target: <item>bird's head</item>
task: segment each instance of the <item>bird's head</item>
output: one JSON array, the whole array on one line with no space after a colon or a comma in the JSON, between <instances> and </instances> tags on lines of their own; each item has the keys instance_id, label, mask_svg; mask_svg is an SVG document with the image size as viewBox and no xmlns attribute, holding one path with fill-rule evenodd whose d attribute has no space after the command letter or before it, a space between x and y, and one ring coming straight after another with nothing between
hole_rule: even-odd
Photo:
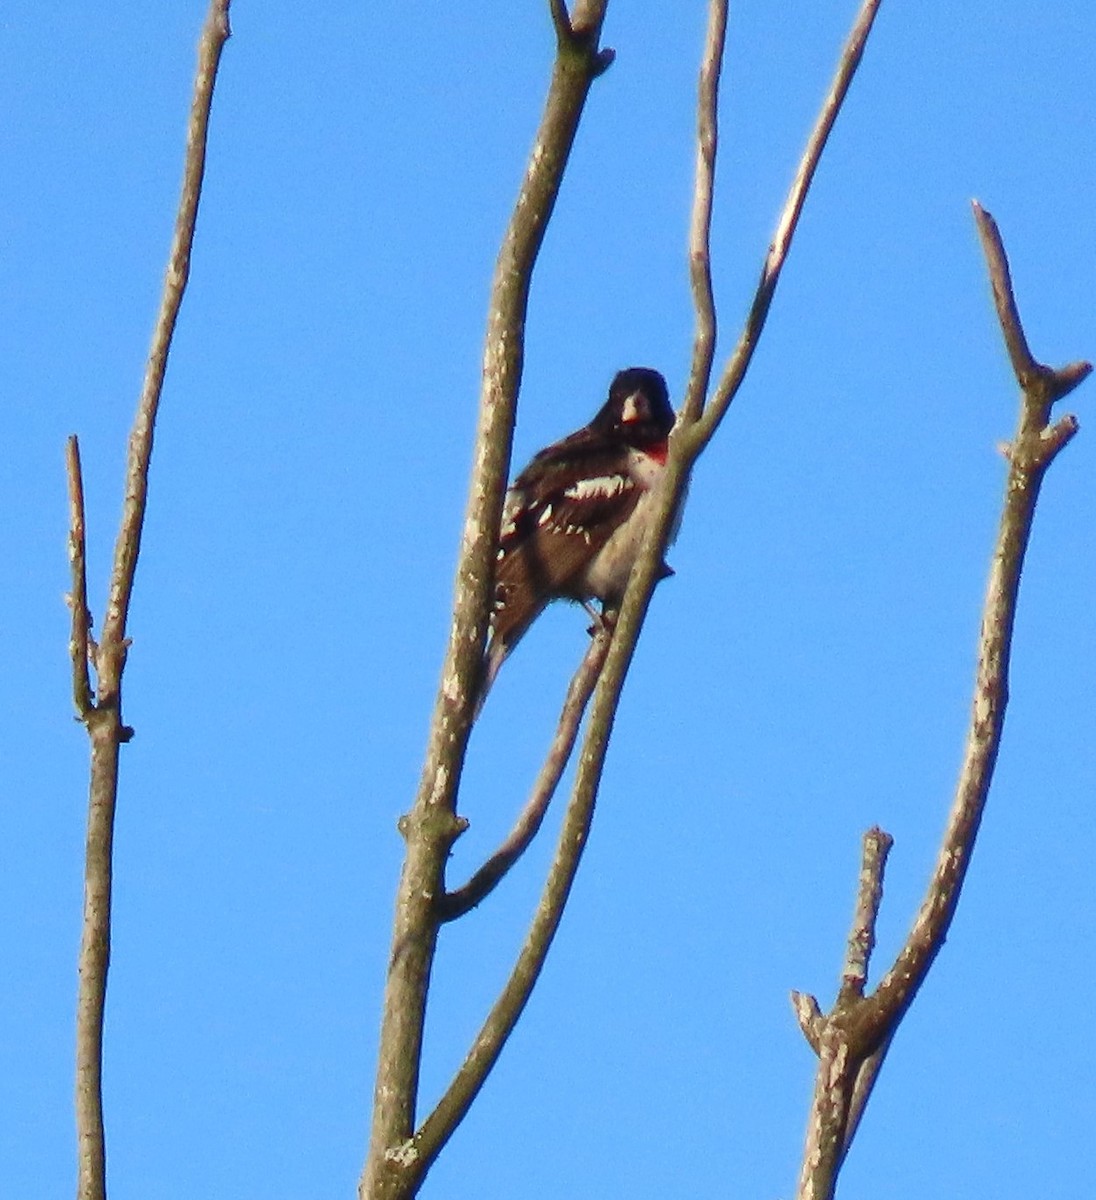
<instances>
[{"instance_id":1,"label":"bird's head","mask_svg":"<svg viewBox=\"0 0 1096 1200\"><path fill-rule=\"evenodd\" d=\"M667 385L662 375L652 368L633 367L618 372L610 386L608 400L595 417L591 426L606 435L620 437L633 446L666 440L676 416L669 401Z\"/></svg>"}]
</instances>

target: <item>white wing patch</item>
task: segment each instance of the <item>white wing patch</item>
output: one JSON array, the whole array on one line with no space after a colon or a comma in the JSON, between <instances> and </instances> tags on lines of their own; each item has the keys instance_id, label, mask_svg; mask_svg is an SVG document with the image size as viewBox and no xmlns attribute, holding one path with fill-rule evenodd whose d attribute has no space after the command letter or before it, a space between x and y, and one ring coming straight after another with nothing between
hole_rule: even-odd
<instances>
[{"instance_id":1,"label":"white wing patch","mask_svg":"<svg viewBox=\"0 0 1096 1200\"><path fill-rule=\"evenodd\" d=\"M632 487L634 482L628 475L614 474L579 480L564 491L565 497L578 501L594 499L609 499Z\"/></svg>"},{"instance_id":2,"label":"white wing patch","mask_svg":"<svg viewBox=\"0 0 1096 1200\"><path fill-rule=\"evenodd\" d=\"M517 520L526 505L528 497L524 489L512 487L507 490L505 497L501 523L500 538L504 540L516 533Z\"/></svg>"}]
</instances>

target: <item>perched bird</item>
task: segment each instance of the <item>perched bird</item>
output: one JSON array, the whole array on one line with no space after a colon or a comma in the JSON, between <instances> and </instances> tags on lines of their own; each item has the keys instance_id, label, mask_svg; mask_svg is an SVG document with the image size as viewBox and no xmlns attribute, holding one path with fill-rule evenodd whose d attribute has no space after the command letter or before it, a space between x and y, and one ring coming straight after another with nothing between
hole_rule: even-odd
<instances>
[{"instance_id":1,"label":"perched bird","mask_svg":"<svg viewBox=\"0 0 1096 1200\"><path fill-rule=\"evenodd\" d=\"M495 595L480 695L481 705L506 657L547 604L560 597L583 603L597 620L602 619L588 604L596 597L604 610L620 604L647 525L651 492L664 470L674 414L663 375L653 369L634 367L619 372L612 381L607 401L587 426L540 451L516 478L506 495L497 558ZM664 563L662 577L673 572Z\"/></svg>"}]
</instances>

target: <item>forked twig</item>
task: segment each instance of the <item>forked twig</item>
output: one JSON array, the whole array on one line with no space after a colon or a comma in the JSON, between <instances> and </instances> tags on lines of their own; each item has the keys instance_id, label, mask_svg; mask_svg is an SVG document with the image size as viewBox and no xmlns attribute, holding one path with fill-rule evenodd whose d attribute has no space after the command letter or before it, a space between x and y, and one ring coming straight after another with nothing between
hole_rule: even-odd
<instances>
[{"instance_id":1,"label":"forked twig","mask_svg":"<svg viewBox=\"0 0 1096 1200\"><path fill-rule=\"evenodd\" d=\"M167 274L135 422L130 436L124 503L101 638L97 648L91 641L84 561L83 492L76 438L68 443L72 577L74 703L91 739L91 757L83 922L79 962L76 1046L76 1114L78 1149L78 1200L106 1200L105 1138L102 1103L102 1041L111 932L112 854L120 746L133 734L121 717L121 686L128 645L126 623L141 542L154 428L172 335L186 283L203 174L210 107L221 52L229 34L229 0L212 0L199 42L197 72L189 122L182 191ZM89 648L93 649L98 698L94 700L87 669Z\"/></svg>"},{"instance_id":2,"label":"forked twig","mask_svg":"<svg viewBox=\"0 0 1096 1200\"><path fill-rule=\"evenodd\" d=\"M862 986L844 986L831 1013L823 1017L812 997L793 996L806 1036L821 1055L797 1200L828 1200L880 1064L904 1014L913 1001L945 939L956 910L986 804L1001 739L1008 696L1008 672L1020 581L1040 488L1046 470L1078 429L1075 417L1067 416L1050 425L1052 405L1079 384L1092 370L1086 361L1054 370L1033 360L1021 325L1003 245L993 218L975 203L974 209L1003 335L1022 393L1017 433L1006 448L1008 478L982 618L972 712L962 768L932 878L908 939L873 994L863 997Z\"/></svg>"},{"instance_id":3,"label":"forked twig","mask_svg":"<svg viewBox=\"0 0 1096 1200\"><path fill-rule=\"evenodd\" d=\"M743 331L710 401L688 437L693 457L705 446L726 414L742 383L757 345L812 182L837 117L843 105L860 62L882 0L864 0L839 59L835 75L811 133L777 224ZM725 0L712 0L712 4L725 8Z\"/></svg>"},{"instance_id":4,"label":"forked twig","mask_svg":"<svg viewBox=\"0 0 1096 1200\"><path fill-rule=\"evenodd\" d=\"M438 909L441 921L451 921L468 913L489 895L524 853L540 829L574 745L581 719L607 654L611 631L606 625L594 630L593 639L569 686L556 731L529 798L506 839L465 884L444 894L439 901Z\"/></svg>"}]
</instances>

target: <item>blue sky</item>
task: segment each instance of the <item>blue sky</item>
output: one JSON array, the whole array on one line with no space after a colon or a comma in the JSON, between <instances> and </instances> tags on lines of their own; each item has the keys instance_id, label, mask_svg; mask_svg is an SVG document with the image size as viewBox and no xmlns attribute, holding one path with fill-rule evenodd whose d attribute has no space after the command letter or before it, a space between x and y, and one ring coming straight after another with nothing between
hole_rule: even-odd
<instances>
[{"instance_id":1,"label":"blue sky","mask_svg":"<svg viewBox=\"0 0 1096 1200\"><path fill-rule=\"evenodd\" d=\"M864 829L878 822L894 835L878 963L895 951L919 902L960 761L981 600L1016 404L968 205L976 196L1001 222L1033 351L1046 362L1096 356L1096 10L1085 0L916 6L887 1L814 189L749 380L694 480L685 521L628 682L587 856L546 973L493 1078L425 1186L424 1197L787 1196L793 1192L814 1065L786 1000L792 987L833 999ZM401 854L394 822L411 800L444 642L471 444L489 275L544 96L553 42L545 5L291 5L238 3L221 71L193 270L165 390L135 602L125 711L137 737L124 751L105 1087L112 1198L350 1196L363 1158L391 905ZM100 9L48 2L8 13L0 38L3 424L3 585L9 661L3 760L0 1193L14 1198L72 1194L71 1066L88 747L68 694L63 438L79 432L86 466L92 599L100 610L120 504L123 457L172 230L201 2L119 3ZM1083 428L1048 476L1023 586L1004 750L973 870L951 937L895 1045L842 1181L843 1197L906 1196L1076 1197L1087 1177L1096 1107L1096 1057L1082 998L1092 990L1096 660L1092 384L1069 398ZM587 421L619 366L656 365L680 396L692 330L683 254L691 187L694 90L704 5L611 4L605 39L619 58L595 88L534 282L515 459ZM732 6L713 250L725 354L744 312L788 181L854 11L852 0ZM506 831L533 775L586 624L581 610L549 612L507 665L474 739L461 810L473 823L453 857L458 882ZM501 982L538 893L553 828L486 905L443 935L429 1020L424 1099L438 1096Z\"/></svg>"}]
</instances>

